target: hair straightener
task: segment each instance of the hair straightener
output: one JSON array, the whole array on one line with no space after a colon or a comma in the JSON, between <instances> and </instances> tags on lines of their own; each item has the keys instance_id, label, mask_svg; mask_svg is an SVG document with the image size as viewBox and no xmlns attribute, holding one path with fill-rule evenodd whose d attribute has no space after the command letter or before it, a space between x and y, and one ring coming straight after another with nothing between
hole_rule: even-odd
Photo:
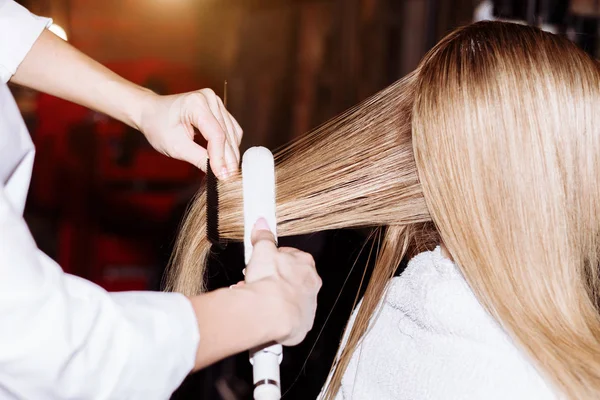
<instances>
[{"instance_id":1,"label":"hair straightener","mask_svg":"<svg viewBox=\"0 0 600 400\"><path fill-rule=\"evenodd\" d=\"M263 218L267 221L268 225L277 241L277 232L274 159L272 153L264 147L254 147L247 150L244 154L242 160L244 231L245 264L248 265L252 256L253 248L251 240L251 234L254 226L258 219ZM254 400L277 400L281 399L280 371L279 366L283 358L282 345L277 344L266 347L250 350L250 362L253 367ZM262 276L252 276L252 280L259 280L271 273L267 269Z\"/></svg>"}]
</instances>

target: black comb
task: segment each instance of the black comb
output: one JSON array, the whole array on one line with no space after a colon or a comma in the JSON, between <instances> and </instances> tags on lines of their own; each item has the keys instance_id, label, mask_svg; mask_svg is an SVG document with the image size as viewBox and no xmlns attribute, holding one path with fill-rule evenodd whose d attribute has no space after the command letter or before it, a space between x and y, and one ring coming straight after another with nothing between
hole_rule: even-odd
<instances>
[{"instance_id":1,"label":"black comb","mask_svg":"<svg viewBox=\"0 0 600 400\"><path fill-rule=\"evenodd\" d=\"M220 248L224 248L227 243L220 238L219 229L219 206L218 185L218 181L210 166L210 162L207 162L206 185L206 215L207 237L210 243L219 247Z\"/></svg>"}]
</instances>

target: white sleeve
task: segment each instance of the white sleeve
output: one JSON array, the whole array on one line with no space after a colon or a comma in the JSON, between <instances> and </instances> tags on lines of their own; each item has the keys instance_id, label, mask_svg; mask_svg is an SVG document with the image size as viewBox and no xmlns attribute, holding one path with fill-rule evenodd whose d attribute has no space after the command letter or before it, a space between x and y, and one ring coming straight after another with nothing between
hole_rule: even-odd
<instances>
[{"instance_id":1,"label":"white sleeve","mask_svg":"<svg viewBox=\"0 0 600 400\"><path fill-rule=\"evenodd\" d=\"M38 250L23 219L14 209L0 184L0 399L37 399L167 399L193 367L199 339L197 323L191 304L184 296L172 293L130 292L111 294L90 282L64 273L57 264Z\"/></svg>"},{"instance_id":2,"label":"white sleeve","mask_svg":"<svg viewBox=\"0 0 600 400\"><path fill-rule=\"evenodd\" d=\"M45 28L51 25L52 21L51 19L35 16L26 9L12 0L0 0L0 80L5 83L12 77L23 60L39 36Z\"/></svg>"}]
</instances>

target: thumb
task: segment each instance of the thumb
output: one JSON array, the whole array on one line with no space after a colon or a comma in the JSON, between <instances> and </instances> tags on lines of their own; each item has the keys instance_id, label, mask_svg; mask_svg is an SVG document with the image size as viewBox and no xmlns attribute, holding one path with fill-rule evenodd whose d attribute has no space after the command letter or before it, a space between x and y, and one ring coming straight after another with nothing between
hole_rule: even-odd
<instances>
[{"instance_id":1,"label":"thumb","mask_svg":"<svg viewBox=\"0 0 600 400\"><path fill-rule=\"evenodd\" d=\"M253 246L253 251L252 256L246 270L245 278L247 282L253 282L272 275L276 273L275 264L275 258L277 255L277 247L274 235L270 230L266 221L264 218L260 218L255 225L252 234L251 238Z\"/></svg>"},{"instance_id":2,"label":"thumb","mask_svg":"<svg viewBox=\"0 0 600 400\"><path fill-rule=\"evenodd\" d=\"M207 158L207 151L202 147L193 141L190 140L190 142L180 148L175 157L180 160L185 161L195 166L205 172L206 172Z\"/></svg>"},{"instance_id":3,"label":"thumb","mask_svg":"<svg viewBox=\"0 0 600 400\"><path fill-rule=\"evenodd\" d=\"M276 241L274 236L266 220L262 217L257 220L254 226L251 236L251 241L253 246L256 247L261 245L271 247L276 247Z\"/></svg>"}]
</instances>

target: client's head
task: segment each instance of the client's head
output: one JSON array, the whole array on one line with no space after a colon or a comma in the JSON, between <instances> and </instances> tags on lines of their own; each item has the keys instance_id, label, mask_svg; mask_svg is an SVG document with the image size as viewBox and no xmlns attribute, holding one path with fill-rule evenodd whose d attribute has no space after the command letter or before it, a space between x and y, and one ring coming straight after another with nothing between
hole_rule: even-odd
<instances>
[{"instance_id":1,"label":"client's head","mask_svg":"<svg viewBox=\"0 0 600 400\"><path fill-rule=\"evenodd\" d=\"M479 300L557 388L571 398L593 398L600 394L600 328L598 268L600 213L600 191L597 180L600 175L600 72L598 64L566 39L527 26L487 21L452 32L429 52L415 72L282 150L276 155L278 234L293 235L337 228L368 227L383 229L374 271L346 346L338 360L328 392L330 399L337 390L343 373L385 291L386 283L402 259L443 241ZM193 203L179 237L168 288L190 294L202 291L202 274L210 246L205 234L205 195L201 192ZM219 185L219 230L221 237L232 240L243 239L241 184L239 177Z\"/></svg>"}]
</instances>

